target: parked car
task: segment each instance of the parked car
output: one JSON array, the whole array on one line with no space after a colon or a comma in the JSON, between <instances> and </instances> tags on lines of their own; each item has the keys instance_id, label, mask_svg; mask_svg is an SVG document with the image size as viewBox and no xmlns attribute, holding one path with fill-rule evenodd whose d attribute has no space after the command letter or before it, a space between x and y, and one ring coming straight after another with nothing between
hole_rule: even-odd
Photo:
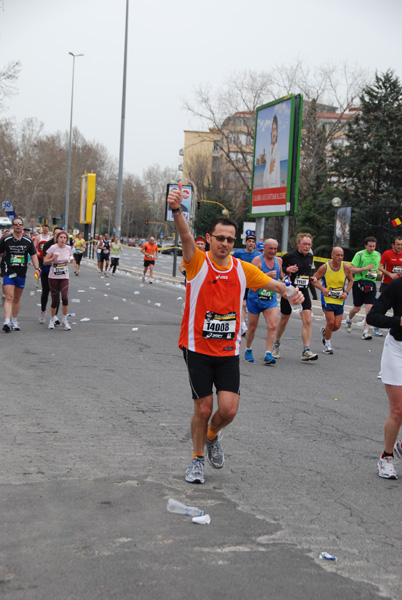
<instances>
[{"instance_id":1,"label":"parked car","mask_svg":"<svg viewBox=\"0 0 402 600\"><path fill-rule=\"evenodd\" d=\"M181 246L177 246L171 245L167 247L166 247L161 250L160 251L161 254L168 255L172 255L174 251L174 248L177 248L177 254L178 256L182 256L182 250Z\"/></svg>"},{"instance_id":2,"label":"parked car","mask_svg":"<svg viewBox=\"0 0 402 600\"><path fill-rule=\"evenodd\" d=\"M134 241L128 241L128 244L126 244L130 247L136 247L136 242Z\"/></svg>"}]
</instances>

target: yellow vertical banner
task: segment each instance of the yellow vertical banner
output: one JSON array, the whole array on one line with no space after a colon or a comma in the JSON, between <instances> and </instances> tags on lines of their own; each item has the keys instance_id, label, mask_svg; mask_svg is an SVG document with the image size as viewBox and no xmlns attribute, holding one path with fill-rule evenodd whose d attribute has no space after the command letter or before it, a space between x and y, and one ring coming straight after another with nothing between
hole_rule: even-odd
<instances>
[{"instance_id":1,"label":"yellow vertical banner","mask_svg":"<svg viewBox=\"0 0 402 600\"><path fill-rule=\"evenodd\" d=\"M80 223L83 224L91 223L92 219L92 207L95 201L96 183L96 173L85 173L81 178L81 187L80 210Z\"/></svg>"}]
</instances>

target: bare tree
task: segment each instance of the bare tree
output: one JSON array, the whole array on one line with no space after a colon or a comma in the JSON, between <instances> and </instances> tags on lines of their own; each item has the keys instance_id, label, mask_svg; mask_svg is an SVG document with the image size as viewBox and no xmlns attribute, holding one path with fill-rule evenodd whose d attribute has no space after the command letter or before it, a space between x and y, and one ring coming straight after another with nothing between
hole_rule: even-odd
<instances>
[{"instance_id":1,"label":"bare tree","mask_svg":"<svg viewBox=\"0 0 402 600\"><path fill-rule=\"evenodd\" d=\"M5 100L8 97L16 93L16 83L18 79L20 73L21 67L21 63L18 61L12 61L0 70L0 110L3 109Z\"/></svg>"},{"instance_id":2,"label":"bare tree","mask_svg":"<svg viewBox=\"0 0 402 600\"><path fill-rule=\"evenodd\" d=\"M205 129L205 141L209 140L211 132L218 134L219 159L215 171L220 173L224 194L227 186L238 192L240 198L244 196L246 204L250 194L256 108L290 93L303 93L305 102L304 121L302 140L302 150L303 154L301 196L308 193L317 182L317 176L325 170L326 156L333 141L345 125L346 120L344 116L355 103L367 78L368 74L358 67L323 65L312 72L299 60L289 66L278 66L267 72L257 72L247 71L240 73L235 72L226 81L222 89L214 93L209 86L201 86L194 91L194 100L183 99L184 107L196 118L198 129L201 122ZM323 128L319 112L332 112L332 117Z\"/></svg>"}]
</instances>

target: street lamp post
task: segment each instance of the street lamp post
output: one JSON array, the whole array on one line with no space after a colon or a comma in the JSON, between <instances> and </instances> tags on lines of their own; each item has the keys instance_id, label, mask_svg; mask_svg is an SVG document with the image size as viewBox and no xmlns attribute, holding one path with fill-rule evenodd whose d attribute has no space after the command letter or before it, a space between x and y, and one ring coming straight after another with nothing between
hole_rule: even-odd
<instances>
[{"instance_id":1,"label":"street lamp post","mask_svg":"<svg viewBox=\"0 0 402 600\"><path fill-rule=\"evenodd\" d=\"M126 0L125 36L124 53L123 78L122 103L121 116L120 143L118 182L118 188L116 204L115 223L115 234L120 240L121 234L121 229L122 207L123 200L122 196L123 192L123 174L124 152L125 123L126 107L126 95L127 73L127 60L128 36L129 0Z\"/></svg>"},{"instance_id":2,"label":"street lamp post","mask_svg":"<svg viewBox=\"0 0 402 600\"><path fill-rule=\"evenodd\" d=\"M113 204L113 201L111 200L108 207L109 213L108 231L108 233L109 237L110 236L110 232L111 218L111 206L109 205Z\"/></svg>"},{"instance_id":3,"label":"street lamp post","mask_svg":"<svg viewBox=\"0 0 402 600\"><path fill-rule=\"evenodd\" d=\"M74 85L75 61L76 57L84 56L84 54L75 54L69 51L69 53L73 58L72 82L71 101L70 122L69 143L68 160L67 177L66 194L65 209L64 226L66 231L68 231L69 204L70 175L71 167L72 136L73 109Z\"/></svg>"},{"instance_id":4,"label":"street lamp post","mask_svg":"<svg viewBox=\"0 0 402 600\"><path fill-rule=\"evenodd\" d=\"M332 205L335 209L335 216L334 229L333 242L333 246L335 246L337 237L336 234L337 214L338 209L342 206L342 202L341 198L337 197L336 197L331 200Z\"/></svg>"}]
</instances>

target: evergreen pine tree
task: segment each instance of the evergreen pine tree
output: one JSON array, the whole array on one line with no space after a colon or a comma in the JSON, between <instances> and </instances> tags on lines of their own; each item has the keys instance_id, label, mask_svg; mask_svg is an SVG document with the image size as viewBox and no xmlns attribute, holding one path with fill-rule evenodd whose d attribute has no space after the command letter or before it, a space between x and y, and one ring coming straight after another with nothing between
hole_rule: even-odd
<instances>
[{"instance_id":1,"label":"evergreen pine tree","mask_svg":"<svg viewBox=\"0 0 402 600\"><path fill-rule=\"evenodd\" d=\"M349 204L353 207L352 214L352 242L358 246L366 235L374 235L386 245L392 232L390 223L391 219L401 215L402 204L402 87L399 79L389 69L385 74L376 74L373 85L365 87L360 98L361 108L353 121L349 123L346 135L348 145L334 151L333 173L343 191L344 204ZM388 234L383 238L384 229Z\"/></svg>"}]
</instances>

